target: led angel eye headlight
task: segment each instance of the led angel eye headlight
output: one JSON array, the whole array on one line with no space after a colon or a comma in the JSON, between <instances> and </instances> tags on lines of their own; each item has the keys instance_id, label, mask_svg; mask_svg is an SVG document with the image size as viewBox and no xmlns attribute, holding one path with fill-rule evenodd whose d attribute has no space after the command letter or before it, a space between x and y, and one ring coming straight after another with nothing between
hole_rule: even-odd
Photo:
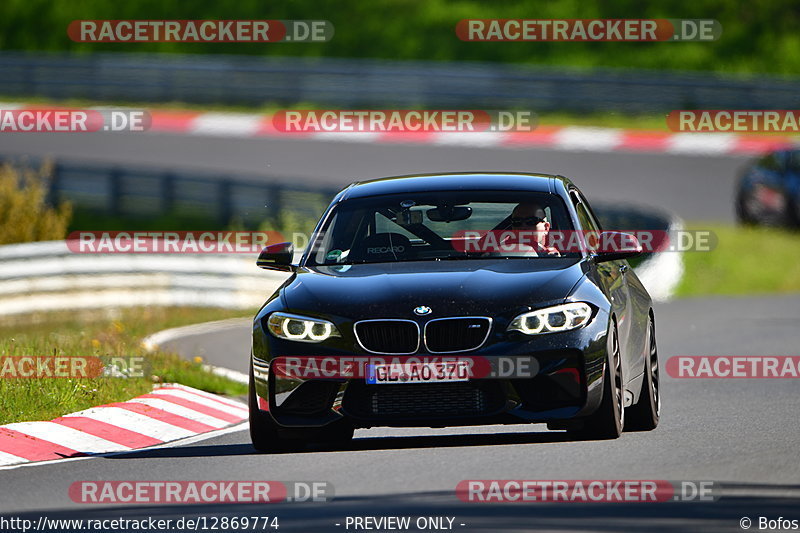
<instances>
[{"instance_id":1,"label":"led angel eye headlight","mask_svg":"<svg viewBox=\"0 0 800 533\"><path fill-rule=\"evenodd\" d=\"M334 324L325 320L277 312L270 315L267 324L267 329L275 336L279 338L296 341L316 343L324 341L331 337L339 337L340 335Z\"/></svg>"},{"instance_id":2,"label":"led angel eye headlight","mask_svg":"<svg viewBox=\"0 0 800 533\"><path fill-rule=\"evenodd\" d=\"M507 331L518 331L527 335L544 334L571 330L579 328L587 324L592 314L592 309L587 303L575 302L537 310L522 314L513 319L509 326Z\"/></svg>"}]
</instances>

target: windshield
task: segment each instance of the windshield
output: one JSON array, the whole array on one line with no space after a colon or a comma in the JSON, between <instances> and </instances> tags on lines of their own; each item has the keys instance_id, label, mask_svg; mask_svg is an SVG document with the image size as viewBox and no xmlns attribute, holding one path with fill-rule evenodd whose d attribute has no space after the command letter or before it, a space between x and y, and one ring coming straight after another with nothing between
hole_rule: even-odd
<instances>
[{"instance_id":1,"label":"windshield","mask_svg":"<svg viewBox=\"0 0 800 533\"><path fill-rule=\"evenodd\" d=\"M316 236L306 265L323 265L494 258L548 258L572 255L549 246L547 236L551 231L565 232L573 228L563 201L554 194L513 191L448 191L389 195L347 200L336 206L326 224Z\"/></svg>"}]
</instances>

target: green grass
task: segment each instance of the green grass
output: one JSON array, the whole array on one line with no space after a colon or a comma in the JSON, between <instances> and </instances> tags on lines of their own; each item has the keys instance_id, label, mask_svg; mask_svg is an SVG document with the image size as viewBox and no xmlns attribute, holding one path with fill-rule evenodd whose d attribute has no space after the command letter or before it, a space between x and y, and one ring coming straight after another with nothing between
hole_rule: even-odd
<instances>
[{"instance_id":1,"label":"green grass","mask_svg":"<svg viewBox=\"0 0 800 533\"><path fill-rule=\"evenodd\" d=\"M133 308L110 312L51 313L4 318L0 326L0 356L142 356L147 358L147 371L145 377L129 378L108 377L88 378L0 378L0 424L23 421L46 420L68 413L111 402L122 401L151 391L154 383L175 382L215 393L236 396L246 394L246 386L204 371L200 360L186 361L175 354L160 351L148 352L141 346L141 339L147 335L163 329L206 321L241 316L252 316L255 312L197 308Z\"/></svg>"},{"instance_id":2,"label":"green grass","mask_svg":"<svg viewBox=\"0 0 800 533\"><path fill-rule=\"evenodd\" d=\"M676 292L676 296L717 295L733 295L800 292L800 232L772 228L738 227L727 225L694 223L687 228L710 230L716 233L718 240L716 248L709 252L688 252L683 254L685 269L684 276Z\"/></svg>"}]
</instances>

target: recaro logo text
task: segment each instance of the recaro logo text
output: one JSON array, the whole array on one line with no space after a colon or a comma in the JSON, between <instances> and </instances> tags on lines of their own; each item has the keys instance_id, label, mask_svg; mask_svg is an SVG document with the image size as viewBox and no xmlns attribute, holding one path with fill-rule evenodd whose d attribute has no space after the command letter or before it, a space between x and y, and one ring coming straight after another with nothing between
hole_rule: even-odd
<instances>
[{"instance_id":1,"label":"recaro logo text","mask_svg":"<svg viewBox=\"0 0 800 533\"><path fill-rule=\"evenodd\" d=\"M373 254L384 253L390 253L388 252L396 253L400 253L404 252L404 246L394 246L390 247L373 247L367 248L367 253Z\"/></svg>"}]
</instances>

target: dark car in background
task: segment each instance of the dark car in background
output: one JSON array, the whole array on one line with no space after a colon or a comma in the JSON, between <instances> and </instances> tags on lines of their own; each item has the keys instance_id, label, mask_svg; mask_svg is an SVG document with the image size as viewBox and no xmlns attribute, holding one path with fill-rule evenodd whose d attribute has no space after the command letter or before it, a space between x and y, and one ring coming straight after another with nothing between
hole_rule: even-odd
<instances>
[{"instance_id":1,"label":"dark car in background","mask_svg":"<svg viewBox=\"0 0 800 533\"><path fill-rule=\"evenodd\" d=\"M746 167L739 182L736 197L736 213L740 223L770 226L800 227L800 149L786 149L774 151L758 159Z\"/></svg>"},{"instance_id":2,"label":"dark car in background","mask_svg":"<svg viewBox=\"0 0 800 533\"><path fill-rule=\"evenodd\" d=\"M434 427L512 423L547 423L550 429L565 429L579 438L617 438L623 430L654 430L660 417L660 386L652 300L626 260L642 252L636 239L614 251L526 249L522 247L505 250L469 249L461 239L466 235L486 237L525 224L571 234L602 231L586 199L566 177L545 175L473 173L397 177L354 183L338 194L322 217L298 265L292 265L292 246L288 242L263 249L258 266L292 272L291 276L269 299L254 318L250 375L250 430L256 449L273 452L297 448L310 441L347 441L355 428L427 426ZM404 374L393 380L391 363L371 363L400 357L437 360L442 357L478 359L492 367L500 359L533 361L534 375L458 375L451 371L415 380ZM281 371L278 360L337 360L355 358L366 366L362 373L311 378ZM531 209L523 217L519 205Z\"/></svg>"}]
</instances>

